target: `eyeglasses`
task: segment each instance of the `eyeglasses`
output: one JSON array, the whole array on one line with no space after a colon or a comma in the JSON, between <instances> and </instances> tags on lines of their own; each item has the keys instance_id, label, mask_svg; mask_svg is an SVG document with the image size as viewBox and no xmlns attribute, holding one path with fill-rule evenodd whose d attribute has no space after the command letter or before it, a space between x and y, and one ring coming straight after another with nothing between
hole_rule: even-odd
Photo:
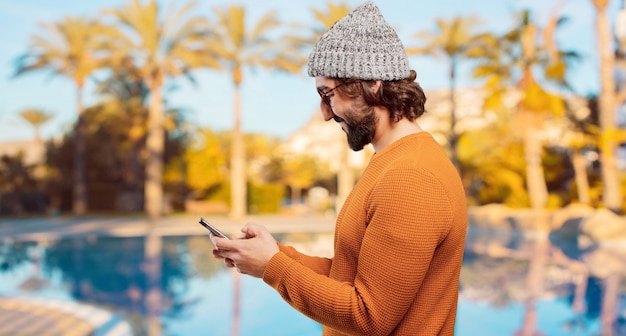
<instances>
[{"instance_id":1,"label":"eyeglasses","mask_svg":"<svg viewBox=\"0 0 626 336\"><path fill-rule=\"evenodd\" d=\"M332 94L333 91L344 84L338 84L333 88L325 92L319 89L318 88L318 93L320 96L323 102L329 107L331 107L331 102L330 98L335 94Z\"/></svg>"}]
</instances>

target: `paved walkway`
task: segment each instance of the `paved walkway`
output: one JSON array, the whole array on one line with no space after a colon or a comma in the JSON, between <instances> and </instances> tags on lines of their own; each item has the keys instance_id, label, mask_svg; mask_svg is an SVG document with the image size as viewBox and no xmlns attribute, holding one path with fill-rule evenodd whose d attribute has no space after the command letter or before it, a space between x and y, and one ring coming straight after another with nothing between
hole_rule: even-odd
<instances>
[{"instance_id":1,"label":"paved walkway","mask_svg":"<svg viewBox=\"0 0 626 336\"><path fill-rule=\"evenodd\" d=\"M128 323L117 318L107 311L87 305L74 302L69 302L27 297L0 297L0 335L23 336L41 336L45 335L74 336L132 336L132 328Z\"/></svg>"},{"instance_id":2,"label":"paved walkway","mask_svg":"<svg viewBox=\"0 0 626 336\"><path fill-rule=\"evenodd\" d=\"M93 333L94 329L90 324L72 315L57 310L44 307L40 305L23 302L10 298L0 298L0 335L43 335L47 333L49 335L89 335Z\"/></svg>"}]
</instances>

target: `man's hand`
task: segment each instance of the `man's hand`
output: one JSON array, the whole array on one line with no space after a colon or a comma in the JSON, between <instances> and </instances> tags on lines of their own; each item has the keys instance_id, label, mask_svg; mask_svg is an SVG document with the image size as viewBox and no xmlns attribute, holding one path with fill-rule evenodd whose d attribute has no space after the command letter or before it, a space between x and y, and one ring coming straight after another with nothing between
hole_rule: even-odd
<instances>
[{"instance_id":1,"label":"man's hand","mask_svg":"<svg viewBox=\"0 0 626 336\"><path fill-rule=\"evenodd\" d=\"M266 266L269 261L275 253L280 252L276 241L265 227L252 223L248 223L241 230L246 236L242 239L235 239L231 240L225 238L211 237L216 248L213 252L214 257L223 259L227 267L235 267L240 273L250 275L258 278L262 277Z\"/></svg>"}]
</instances>

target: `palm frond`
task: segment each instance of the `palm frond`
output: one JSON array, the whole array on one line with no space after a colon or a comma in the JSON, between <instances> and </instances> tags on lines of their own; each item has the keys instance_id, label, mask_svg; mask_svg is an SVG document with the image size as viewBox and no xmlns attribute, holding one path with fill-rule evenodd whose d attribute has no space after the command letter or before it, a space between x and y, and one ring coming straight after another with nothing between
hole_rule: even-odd
<instances>
[{"instance_id":1,"label":"palm frond","mask_svg":"<svg viewBox=\"0 0 626 336\"><path fill-rule=\"evenodd\" d=\"M251 41L257 41L263 39L269 31L278 27L282 24L276 17L276 12L271 11L263 15L257 23L254 28L249 34Z\"/></svg>"},{"instance_id":2,"label":"palm frond","mask_svg":"<svg viewBox=\"0 0 626 336\"><path fill-rule=\"evenodd\" d=\"M242 73L239 69L243 67L260 67L282 71L298 72L305 63L305 57L301 53L300 49L307 39L290 33L282 35L278 29L283 27L283 23L278 20L275 12L265 13L256 23L251 30L246 30L245 9L240 6L230 6L225 9L214 8L214 13L216 17L216 25L210 35L206 44L207 52L219 59L234 73L233 77L236 83L240 82Z\"/></svg>"},{"instance_id":3,"label":"palm frond","mask_svg":"<svg viewBox=\"0 0 626 336\"><path fill-rule=\"evenodd\" d=\"M184 5L183 7L176 11L173 6L174 6L174 2L172 2L169 7L166 11L166 13L174 13L168 16L167 16L163 25L163 30L166 32L173 32L178 31L177 26L179 24L182 22L186 25L192 20L185 21L184 18L191 10L197 7L197 3L193 2L190 2ZM173 37L169 37L173 39Z\"/></svg>"}]
</instances>

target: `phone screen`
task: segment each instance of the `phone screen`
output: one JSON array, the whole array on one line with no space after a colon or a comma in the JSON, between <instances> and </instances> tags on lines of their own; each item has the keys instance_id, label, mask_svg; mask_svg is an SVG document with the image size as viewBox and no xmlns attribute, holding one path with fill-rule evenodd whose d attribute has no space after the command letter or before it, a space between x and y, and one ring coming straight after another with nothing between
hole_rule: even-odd
<instances>
[{"instance_id":1,"label":"phone screen","mask_svg":"<svg viewBox=\"0 0 626 336\"><path fill-rule=\"evenodd\" d=\"M199 223L202 225L211 232L214 236L222 238L230 238L227 236L215 227L202 218L200 218Z\"/></svg>"}]
</instances>

